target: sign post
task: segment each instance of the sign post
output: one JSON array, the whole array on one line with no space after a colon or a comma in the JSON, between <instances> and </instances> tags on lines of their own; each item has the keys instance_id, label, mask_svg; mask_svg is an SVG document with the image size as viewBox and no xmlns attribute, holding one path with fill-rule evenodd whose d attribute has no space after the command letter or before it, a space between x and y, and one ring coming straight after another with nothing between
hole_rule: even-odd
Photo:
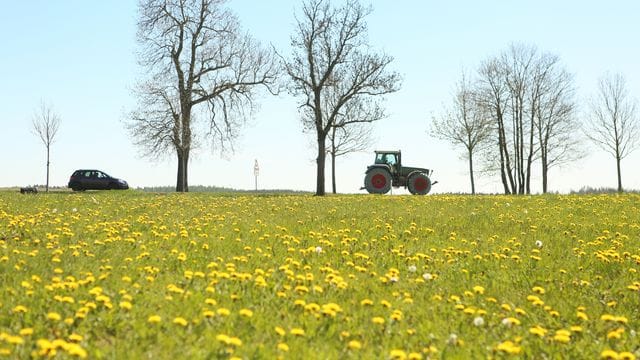
<instances>
[{"instance_id":1,"label":"sign post","mask_svg":"<svg viewBox=\"0 0 640 360\"><path fill-rule=\"evenodd\" d=\"M258 189L257 184L257 180L259 173L259 168L258 161L256 158L254 166L255 187L255 188L256 193Z\"/></svg>"}]
</instances>

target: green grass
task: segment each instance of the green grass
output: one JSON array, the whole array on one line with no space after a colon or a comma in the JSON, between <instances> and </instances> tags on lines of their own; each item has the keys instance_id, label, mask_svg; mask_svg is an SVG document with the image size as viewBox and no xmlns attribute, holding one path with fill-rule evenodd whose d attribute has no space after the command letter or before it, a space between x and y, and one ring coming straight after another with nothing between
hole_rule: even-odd
<instances>
[{"instance_id":1,"label":"green grass","mask_svg":"<svg viewBox=\"0 0 640 360\"><path fill-rule=\"evenodd\" d=\"M155 194L128 192L55 193L32 196L0 192L0 354L10 357L167 358L425 358L598 358L608 349L629 359L640 356L636 332L640 323L640 226L639 195L497 196L332 196L324 198L298 195L270 196L194 194Z\"/></svg>"}]
</instances>

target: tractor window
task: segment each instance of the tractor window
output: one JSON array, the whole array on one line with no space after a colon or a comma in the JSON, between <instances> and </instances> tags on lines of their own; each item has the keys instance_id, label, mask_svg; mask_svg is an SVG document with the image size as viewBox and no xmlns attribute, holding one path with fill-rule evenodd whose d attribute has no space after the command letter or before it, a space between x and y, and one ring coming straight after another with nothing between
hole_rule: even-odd
<instances>
[{"instance_id":1,"label":"tractor window","mask_svg":"<svg viewBox=\"0 0 640 360\"><path fill-rule=\"evenodd\" d=\"M395 166L397 162L396 156L395 154L383 153L378 153L376 157L375 163L378 164L387 164L393 166Z\"/></svg>"}]
</instances>

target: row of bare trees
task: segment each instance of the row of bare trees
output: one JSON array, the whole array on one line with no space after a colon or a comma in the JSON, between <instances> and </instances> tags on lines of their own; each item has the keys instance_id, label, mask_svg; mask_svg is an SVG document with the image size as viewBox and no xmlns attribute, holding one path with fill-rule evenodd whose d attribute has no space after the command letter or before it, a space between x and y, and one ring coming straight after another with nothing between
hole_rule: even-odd
<instances>
[{"instance_id":1,"label":"row of bare trees","mask_svg":"<svg viewBox=\"0 0 640 360\"><path fill-rule=\"evenodd\" d=\"M456 88L451 106L439 117L433 119L432 130L434 135L464 149L464 157L468 160L471 190L475 194L474 161L477 156L482 162L481 171L499 174L504 192L508 194L530 194L533 163L537 161L541 170L542 192L547 193L549 185L549 172L554 166L574 161L583 156L582 133L616 157L618 168L618 190L622 191L620 168L620 160L635 148L637 138L638 121L634 103L629 97L621 75L601 79L598 96L591 101L591 109L587 117L593 121L586 125L580 121L573 76L563 67L558 56L540 51L533 45L513 44L505 51L484 61L472 80L464 73Z\"/></svg>"},{"instance_id":2,"label":"row of bare trees","mask_svg":"<svg viewBox=\"0 0 640 360\"><path fill-rule=\"evenodd\" d=\"M208 141L224 150L234 139L254 108L256 95L261 87L275 94L286 89L300 100L299 111L304 128L315 135L317 142L317 195L325 195L325 161L327 153L331 155L333 172L333 189L335 193L335 157L362 149L370 139L370 124L385 117L380 96L399 90L400 75L387 69L393 59L389 55L373 52L367 42L367 28L365 20L372 10L361 5L358 0L348 0L335 7L329 0L306 0L296 16L296 27L291 37L292 56L286 57L262 46L250 36L242 31L237 18L227 9L225 0L139 0L138 38L141 48L138 61L150 75L136 86L137 109L131 112L128 127L136 143L152 158L173 151L178 161L176 192L188 191L188 167L191 150L203 141Z\"/></svg>"}]
</instances>

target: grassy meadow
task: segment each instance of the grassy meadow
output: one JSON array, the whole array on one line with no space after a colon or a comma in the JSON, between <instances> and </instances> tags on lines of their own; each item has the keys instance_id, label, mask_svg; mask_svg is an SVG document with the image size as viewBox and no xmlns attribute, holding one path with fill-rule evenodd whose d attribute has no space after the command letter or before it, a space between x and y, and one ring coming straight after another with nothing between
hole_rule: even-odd
<instances>
[{"instance_id":1,"label":"grassy meadow","mask_svg":"<svg viewBox=\"0 0 640 360\"><path fill-rule=\"evenodd\" d=\"M0 191L0 358L170 359L275 359L359 359L434 359L507 358L640 359L640 195L458 196L380 196L360 195L317 197L305 195L266 196L194 194L153 194L130 191L25 195Z\"/></svg>"}]
</instances>

